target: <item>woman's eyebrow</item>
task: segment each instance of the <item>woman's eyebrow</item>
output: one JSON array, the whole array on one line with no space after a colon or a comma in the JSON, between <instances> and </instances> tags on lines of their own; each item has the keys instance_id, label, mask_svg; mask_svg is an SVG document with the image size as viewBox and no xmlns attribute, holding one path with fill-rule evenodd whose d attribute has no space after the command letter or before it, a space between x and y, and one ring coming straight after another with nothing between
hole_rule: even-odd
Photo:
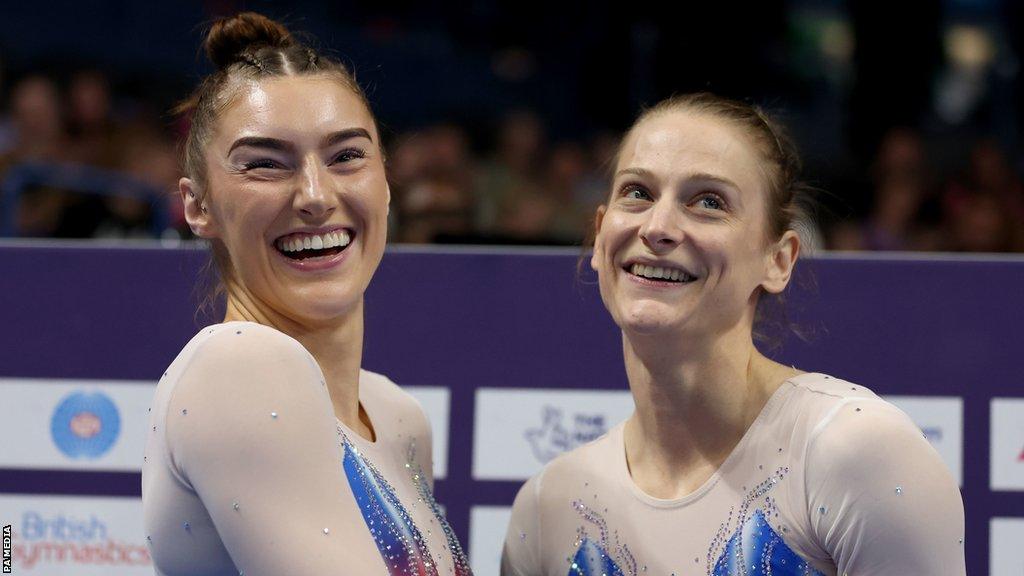
<instances>
[{"instance_id":1,"label":"woman's eyebrow","mask_svg":"<svg viewBox=\"0 0 1024 576\"><path fill-rule=\"evenodd\" d=\"M638 176L642 178L651 178L654 176L652 172L644 168L636 167L626 168L618 171L615 175L616 178L620 176L629 174Z\"/></svg>"},{"instance_id":2,"label":"woman's eyebrow","mask_svg":"<svg viewBox=\"0 0 1024 576\"><path fill-rule=\"evenodd\" d=\"M325 148L346 140L359 137L363 137L373 142L372 137L366 129L360 128L349 128L332 133L324 137L321 143L321 147Z\"/></svg>"},{"instance_id":3,"label":"woman's eyebrow","mask_svg":"<svg viewBox=\"0 0 1024 576\"><path fill-rule=\"evenodd\" d=\"M686 180L697 180L703 182L711 182L718 183L737 189L739 189L738 185L731 180L722 176L704 172L700 172L696 173L693 173L686 176Z\"/></svg>"},{"instance_id":4,"label":"woman's eyebrow","mask_svg":"<svg viewBox=\"0 0 1024 576\"><path fill-rule=\"evenodd\" d=\"M289 152L294 150L294 145L290 142L273 138L250 136L240 138L235 141L228 150L228 155L237 148L242 147L262 148Z\"/></svg>"},{"instance_id":5,"label":"woman's eyebrow","mask_svg":"<svg viewBox=\"0 0 1024 576\"><path fill-rule=\"evenodd\" d=\"M706 172L693 172L695 173L686 174L683 180L689 181L714 182L729 186L738 189L739 187L731 180L722 176ZM655 179L655 174L651 171L647 169L639 167L632 167L619 170L615 175L616 178L623 175L633 175L648 179Z\"/></svg>"}]
</instances>

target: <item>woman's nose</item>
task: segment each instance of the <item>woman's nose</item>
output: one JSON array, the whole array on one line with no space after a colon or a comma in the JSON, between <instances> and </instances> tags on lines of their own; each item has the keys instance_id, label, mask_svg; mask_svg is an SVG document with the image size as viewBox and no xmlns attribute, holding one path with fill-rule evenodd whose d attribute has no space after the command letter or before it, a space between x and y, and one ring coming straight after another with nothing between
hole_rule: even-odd
<instances>
[{"instance_id":1,"label":"woman's nose","mask_svg":"<svg viewBox=\"0 0 1024 576\"><path fill-rule=\"evenodd\" d=\"M336 207L336 196L329 188L333 183L318 158L314 160L308 160L304 163L298 189L295 198L295 208L302 213L314 218L320 218L330 214Z\"/></svg>"},{"instance_id":2,"label":"woman's nose","mask_svg":"<svg viewBox=\"0 0 1024 576\"><path fill-rule=\"evenodd\" d=\"M682 242L684 236L681 224L681 216L676 208L675 203L664 196L649 210L647 219L640 228L639 233L641 239L648 248L655 252L662 252L670 250Z\"/></svg>"}]
</instances>

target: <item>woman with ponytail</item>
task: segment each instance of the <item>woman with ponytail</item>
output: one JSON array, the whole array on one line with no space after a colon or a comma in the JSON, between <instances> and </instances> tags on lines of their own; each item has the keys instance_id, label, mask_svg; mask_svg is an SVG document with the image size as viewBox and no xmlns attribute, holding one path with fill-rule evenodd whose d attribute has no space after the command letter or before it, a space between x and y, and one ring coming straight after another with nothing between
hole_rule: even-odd
<instances>
[{"instance_id":1,"label":"woman with ponytail","mask_svg":"<svg viewBox=\"0 0 1024 576\"><path fill-rule=\"evenodd\" d=\"M754 106L705 93L669 98L643 113L626 135L615 161L612 188L596 215L592 263L606 309L621 331L625 371L635 404L634 414L599 439L555 459L524 485L515 500L502 561L502 576L644 576L648 575L769 576L964 576L964 508L959 489L940 457L908 416L864 387L826 374L802 371L766 358L755 345L754 330L759 301L786 290L801 250L800 223L803 189L799 182L800 157L780 126Z\"/></svg>"},{"instance_id":2,"label":"woman with ponytail","mask_svg":"<svg viewBox=\"0 0 1024 576\"><path fill-rule=\"evenodd\" d=\"M420 404L384 376L360 370L364 326L362 297L384 253L389 196L379 132L364 94L345 67L298 42L283 26L259 14L244 13L214 23L205 40L206 53L216 69L180 108L192 122L184 150L185 175L179 187L188 223L196 235L209 241L227 302L225 322L204 328L189 341L161 378L151 410L142 481L145 532L157 575L469 575L462 550L432 497L430 428Z\"/></svg>"}]
</instances>

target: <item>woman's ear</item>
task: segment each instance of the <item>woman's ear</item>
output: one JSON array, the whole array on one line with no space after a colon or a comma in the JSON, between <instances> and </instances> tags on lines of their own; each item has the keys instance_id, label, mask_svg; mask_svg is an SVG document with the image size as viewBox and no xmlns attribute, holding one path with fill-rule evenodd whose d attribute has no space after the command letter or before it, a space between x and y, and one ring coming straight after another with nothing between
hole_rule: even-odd
<instances>
[{"instance_id":1,"label":"woman's ear","mask_svg":"<svg viewBox=\"0 0 1024 576\"><path fill-rule=\"evenodd\" d=\"M183 202L185 218L194 235L201 238L210 239L217 237L217 231L204 200L204 196L199 189L197 184L191 179L183 177L179 181L179 193Z\"/></svg>"},{"instance_id":2,"label":"woman's ear","mask_svg":"<svg viewBox=\"0 0 1024 576\"><path fill-rule=\"evenodd\" d=\"M794 230L787 230L779 240L773 244L766 256L765 280L760 284L765 291L774 294L780 293L785 289L789 282L800 252L801 244L799 235Z\"/></svg>"},{"instance_id":3,"label":"woman's ear","mask_svg":"<svg viewBox=\"0 0 1024 576\"><path fill-rule=\"evenodd\" d=\"M596 209L594 224L594 243L591 261L591 267L596 273L598 270L603 249L600 242L600 231L604 216L607 210L606 205L601 205Z\"/></svg>"}]
</instances>

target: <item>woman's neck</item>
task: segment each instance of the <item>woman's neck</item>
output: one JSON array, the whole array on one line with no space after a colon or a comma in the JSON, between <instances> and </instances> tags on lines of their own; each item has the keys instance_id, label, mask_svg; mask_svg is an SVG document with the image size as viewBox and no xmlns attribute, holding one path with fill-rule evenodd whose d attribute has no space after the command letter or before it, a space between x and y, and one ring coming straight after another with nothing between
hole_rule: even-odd
<instances>
[{"instance_id":1,"label":"woman's neck","mask_svg":"<svg viewBox=\"0 0 1024 576\"><path fill-rule=\"evenodd\" d=\"M368 417L359 402L359 382L364 330L362 300L343 316L321 324L304 323L274 310L244 291L229 288L225 321L251 321L275 328L297 340L316 360L324 376L336 416L351 430L372 441L374 433Z\"/></svg>"},{"instance_id":2,"label":"woman's neck","mask_svg":"<svg viewBox=\"0 0 1024 576\"><path fill-rule=\"evenodd\" d=\"M771 396L784 380L800 372L775 363L764 357L754 347L749 331L739 327L711 341L699 338L687 339L623 335L625 365L636 407L624 430L627 459L634 480L646 493L663 498L676 498L691 492L703 484L720 466L733 450Z\"/></svg>"}]
</instances>

